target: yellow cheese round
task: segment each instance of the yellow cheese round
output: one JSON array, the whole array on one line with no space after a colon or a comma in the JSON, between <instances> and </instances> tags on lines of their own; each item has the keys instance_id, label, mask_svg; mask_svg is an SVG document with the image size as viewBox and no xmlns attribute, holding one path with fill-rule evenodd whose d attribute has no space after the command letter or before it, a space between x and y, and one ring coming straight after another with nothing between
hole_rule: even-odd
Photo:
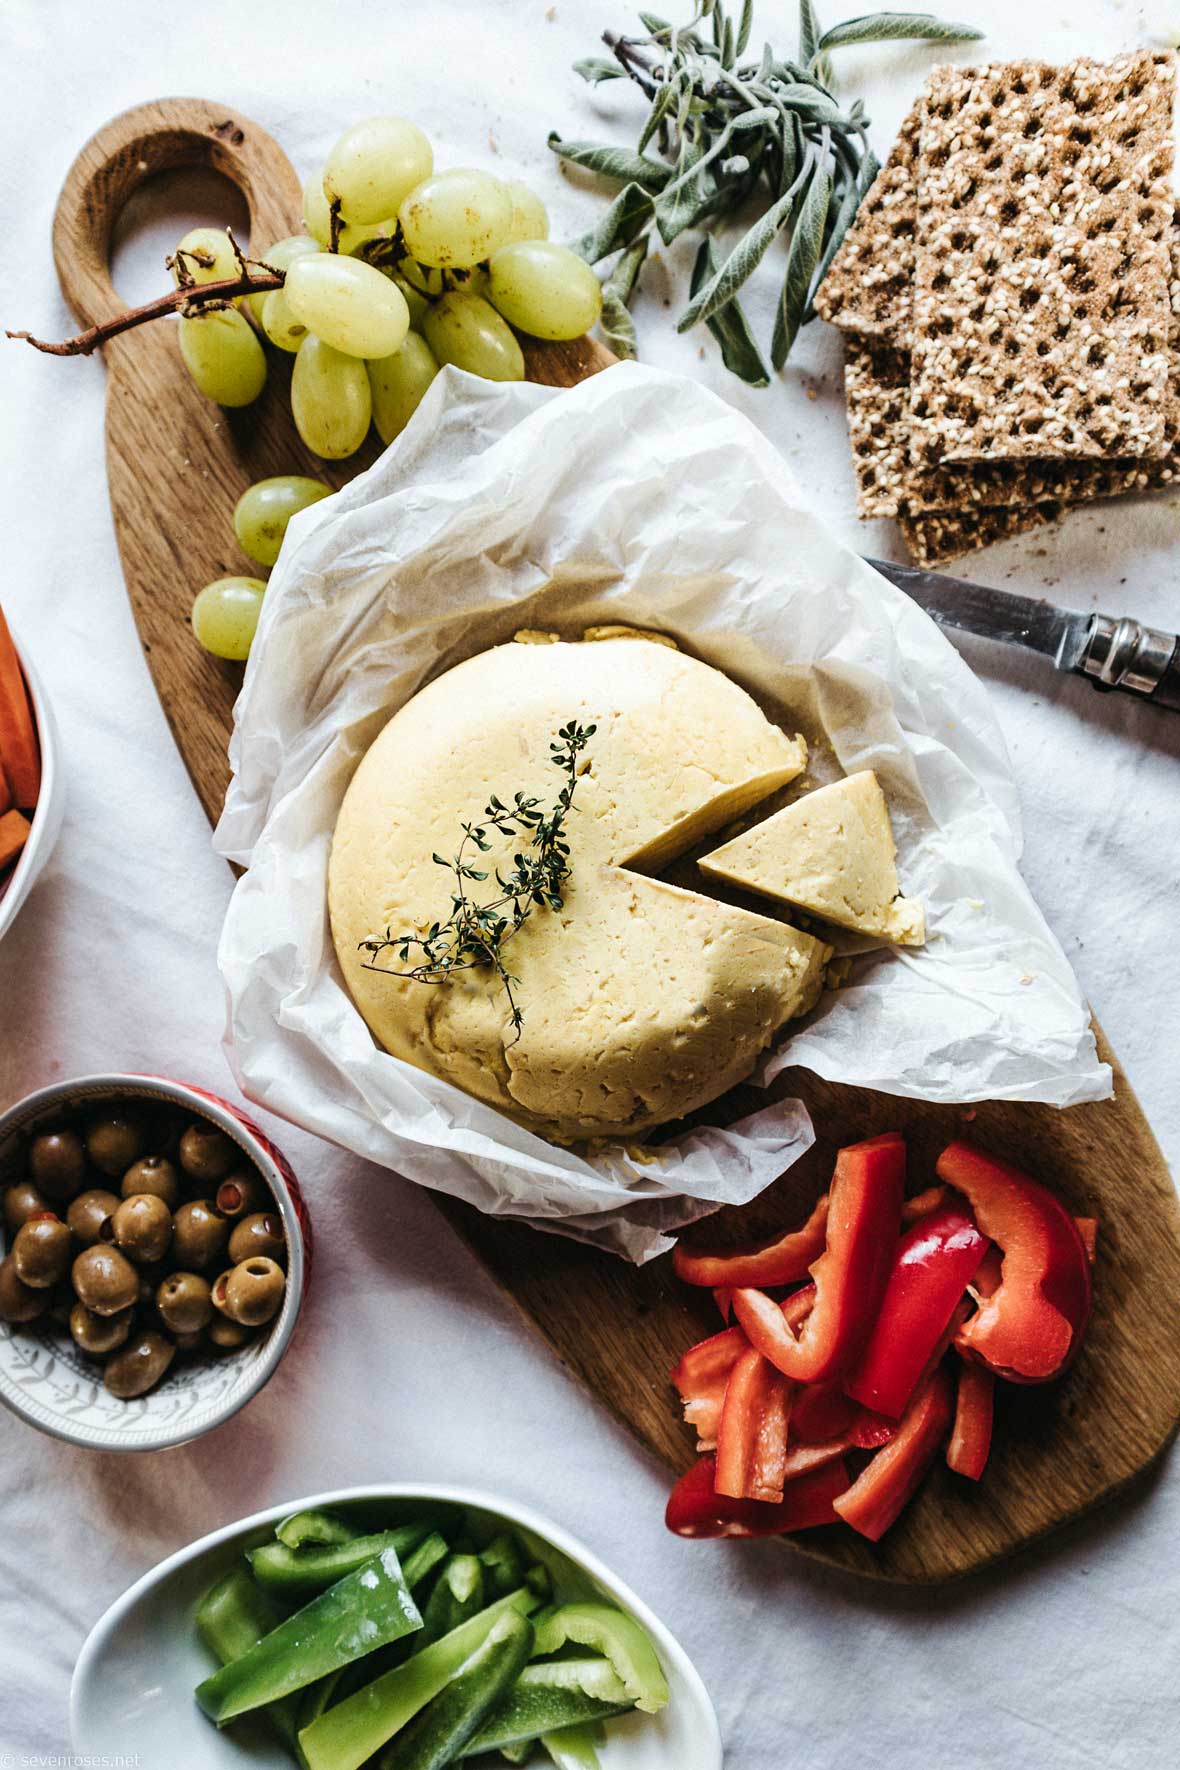
<instances>
[{"instance_id":1,"label":"yellow cheese round","mask_svg":"<svg viewBox=\"0 0 1180 1770\"><path fill-rule=\"evenodd\" d=\"M360 765L339 812L328 875L333 939L347 986L376 1039L392 1054L451 1083L555 1140L633 1136L703 1105L746 1076L781 1024L814 1004L829 948L787 924L643 876L801 773L807 748L767 720L750 696L720 672L673 648L613 629L595 641L504 645L462 663L424 688L391 719ZM549 761L549 744L569 721L594 725L566 826L572 869L561 910L536 909L502 951L524 1019L518 1037L496 972L486 967L455 972L439 983L399 977L396 952L371 960L361 947L369 937L420 931L450 915L451 875L431 858L455 854L462 822L478 821L491 794L510 804L519 789L551 806L565 779ZM474 858L493 875L523 843L494 836L492 853ZM492 876L471 892L485 902L498 893Z\"/></svg>"}]
</instances>

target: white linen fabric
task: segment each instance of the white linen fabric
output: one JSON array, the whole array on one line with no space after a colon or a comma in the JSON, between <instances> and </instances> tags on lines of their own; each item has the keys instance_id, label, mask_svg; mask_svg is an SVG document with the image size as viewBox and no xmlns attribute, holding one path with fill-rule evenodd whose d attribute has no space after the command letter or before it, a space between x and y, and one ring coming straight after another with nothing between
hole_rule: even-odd
<instances>
[{"instance_id":1,"label":"white linen fabric","mask_svg":"<svg viewBox=\"0 0 1180 1770\"><path fill-rule=\"evenodd\" d=\"M1005 1569L951 1591L898 1592L834 1578L774 1544L683 1544L662 1532L664 1476L561 1372L417 1189L272 1120L304 1183L317 1228L317 1269L304 1320L279 1374L238 1420L194 1446L149 1457L90 1456L0 1419L0 1764L68 1764L68 1678L82 1638L107 1604L151 1563L206 1530L269 1503L356 1480L476 1481L538 1506L584 1537L666 1618L695 1657L718 1707L731 1770L837 1770L866 1759L899 1770L1170 1770L1176 1759L1175 1643L1180 1599L1180 1464L1174 1456L1132 1499ZM35 656L59 714L71 799L56 858L0 949L0 1099L7 1102L53 1077L118 1066L167 1070L229 1093L216 948L232 882L190 790L152 691L126 604L105 492L101 362L59 362L1 342L5 397L0 423L5 605ZM386 108L416 115L454 165L486 158L539 186L560 239L580 232L602 205L589 180L563 177L542 146L548 129L633 141L635 104L618 83L591 93L568 69L604 29L633 22L623 0L441 0L429 7L266 0L236 8L160 8L140 0L7 0L0 179L7 228L3 323L63 336L71 324L57 290L48 237L56 191L78 146L116 110L171 92L198 91L260 120L309 171L347 121ZM1097 1010L1173 1164L1180 1158L1176 1029L1180 723L1005 651L963 645L988 684L1021 790L1025 877ZM853 549L902 557L890 526L855 524L835 336L809 327L785 377L758 393L725 375L704 335L675 336L663 299L680 300L691 241L652 262L637 313L644 360L694 375L751 419L784 454L821 515ZM965 575L1176 628L1177 498L1165 496L1077 513L1063 525L963 563ZM960 0L941 10L987 23L989 56L1111 54L1175 18L1174 8L1091 0L1048 10L1009 0ZM885 148L934 53L902 46L838 53L846 91L864 93L878 147ZM220 219L207 201L127 246L120 283L142 298L162 287L161 254L191 222ZM789 46L796 26L792 0L759 0L759 31ZM748 305L762 336L768 336L775 253ZM862 8L820 0L826 22ZM1174 1332L1174 1299L1161 1299L1161 1332ZM226 568L237 566L226 515Z\"/></svg>"}]
</instances>

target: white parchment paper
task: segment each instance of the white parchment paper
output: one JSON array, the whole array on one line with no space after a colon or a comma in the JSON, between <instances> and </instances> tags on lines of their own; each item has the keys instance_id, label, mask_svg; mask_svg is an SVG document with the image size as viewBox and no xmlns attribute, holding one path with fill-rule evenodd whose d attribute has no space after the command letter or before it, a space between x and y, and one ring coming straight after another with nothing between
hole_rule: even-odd
<instances>
[{"instance_id":1,"label":"white parchment paper","mask_svg":"<svg viewBox=\"0 0 1180 1770\"><path fill-rule=\"evenodd\" d=\"M243 1092L270 1109L417 1181L499 1211L600 1240L639 1260L662 1250L670 1228L759 1192L811 1144L810 1124L800 1103L775 1098L775 1075L792 1063L831 1079L929 1100L1028 1099L1064 1106L1111 1093L1076 979L1019 875L1020 817L1011 770L983 689L925 613L830 536L808 509L782 458L749 422L692 380L623 364L569 391L477 381L450 368L439 376L411 425L370 471L293 521L269 588L230 743L234 778L215 839L219 851L249 869L234 891L218 954L230 1001L228 1052ZM621 1149L586 1155L554 1147L481 1102L379 1050L342 985L326 919L326 869L335 816L354 768L387 718L434 674L528 626L570 631L606 620L661 629L732 675L810 740L815 779L872 766L883 781L897 837L902 888L925 899L930 937L924 949L869 953L762 1064L769 1104L739 1124L697 1131L638 1160Z\"/></svg>"}]
</instances>

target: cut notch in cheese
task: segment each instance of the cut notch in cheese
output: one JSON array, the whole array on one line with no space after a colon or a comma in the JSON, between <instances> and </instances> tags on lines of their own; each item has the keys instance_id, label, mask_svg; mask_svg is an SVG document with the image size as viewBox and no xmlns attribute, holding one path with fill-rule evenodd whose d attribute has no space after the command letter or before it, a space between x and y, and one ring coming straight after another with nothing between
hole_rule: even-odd
<instances>
[{"instance_id":1,"label":"cut notch in cheese","mask_svg":"<svg viewBox=\"0 0 1180 1770\"><path fill-rule=\"evenodd\" d=\"M895 861L896 849L885 798L874 771L864 770L811 792L698 861L702 873L806 911L848 929L907 945L921 945L926 937L922 903L900 896Z\"/></svg>"}]
</instances>

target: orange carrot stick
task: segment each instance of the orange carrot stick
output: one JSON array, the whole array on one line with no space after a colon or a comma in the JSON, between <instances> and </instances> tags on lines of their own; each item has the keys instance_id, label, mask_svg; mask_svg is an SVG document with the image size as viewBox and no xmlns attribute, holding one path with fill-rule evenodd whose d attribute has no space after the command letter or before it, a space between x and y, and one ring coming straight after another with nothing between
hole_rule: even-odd
<instances>
[{"instance_id":1,"label":"orange carrot stick","mask_svg":"<svg viewBox=\"0 0 1180 1770\"><path fill-rule=\"evenodd\" d=\"M0 872L9 865L21 852L29 835L30 823L19 810L10 810L0 815Z\"/></svg>"},{"instance_id":2,"label":"orange carrot stick","mask_svg":"<svg viewBox=\"0 0 1180 1770\"><path fill-rule=\"evenodd\" d=\"M40 788L40 763L38 743L31 707L21 667L2 609L0 609L0 756L13 800L20 807L31 810L36 804Z\"/></svg>"}]
</instances>

